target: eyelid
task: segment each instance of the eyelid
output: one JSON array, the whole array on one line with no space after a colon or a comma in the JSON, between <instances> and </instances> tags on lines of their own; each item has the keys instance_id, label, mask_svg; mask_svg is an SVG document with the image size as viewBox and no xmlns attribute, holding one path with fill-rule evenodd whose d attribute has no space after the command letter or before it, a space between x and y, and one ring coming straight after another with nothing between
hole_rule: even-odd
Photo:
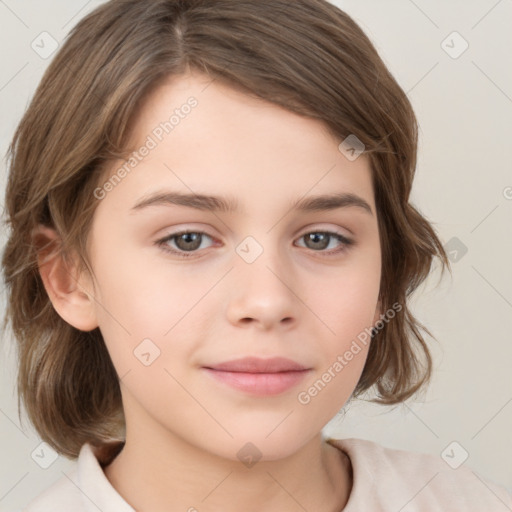
<instances>
[{"instance_id":1,"label":"eyelid","mask_svg":"<svg viewBox=\"0 0 512 512\"><path fill-rule=\"evenodd\" d=\"M342 228L338 226L327 225L320 223L309 225L299 230L297 236L303 236L306 234L313 232L325 232L339 235L347 239L351 238L352 231L351 231L346 228ZM343 229L351 234L347 234L342 231Z\"/></svg>"}]
</instances>

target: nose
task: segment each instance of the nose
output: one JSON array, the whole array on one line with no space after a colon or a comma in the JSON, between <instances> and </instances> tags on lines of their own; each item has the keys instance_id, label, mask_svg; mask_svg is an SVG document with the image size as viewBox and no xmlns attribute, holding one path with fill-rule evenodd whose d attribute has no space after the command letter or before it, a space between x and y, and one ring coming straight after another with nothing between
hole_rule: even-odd
<instances>
[{"instance_id":1,"label":"nose","mask_svg":"<svg viewBox=\"0 0 512 512\"><path fill-rule=\"evenodd\" d=\"M292 268L290 264L286 262L284 254L279 255L277 249L272 250L267 246L258 257L250 263L242 257L236 259L235 267L231 275L231 286L228 292L227 316L231 323L238 326L256 326L262 330L268 330L274 328L291 328L297 321L301 312L300 287Z\"/></svg>"}]
</instances>

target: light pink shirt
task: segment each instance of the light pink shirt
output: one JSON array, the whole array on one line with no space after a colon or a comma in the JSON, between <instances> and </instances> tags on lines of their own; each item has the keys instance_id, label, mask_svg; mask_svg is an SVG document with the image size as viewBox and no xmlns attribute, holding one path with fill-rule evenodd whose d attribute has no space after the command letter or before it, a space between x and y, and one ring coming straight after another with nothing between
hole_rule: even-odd
<instances>
[{"instance_id":1,"label":"light pink shirt","mask_svg":"<svg viewBox=\"0 0 512 512\"><path fill-rule=\"evenodd\" d=\"M329 439L329 442L347 454L350 459L353 470L353 484L348 502L342 512L512 512L512 491L482 477L465 464L453 470L440 456L436 456L386 448L377 443L361 439ZM123 512L135 511L118 493L107 479L89 444L84 444L80 452L76 466L69 474L64 476L31 502L23 512Z\"/></svg>"}]
</instances>

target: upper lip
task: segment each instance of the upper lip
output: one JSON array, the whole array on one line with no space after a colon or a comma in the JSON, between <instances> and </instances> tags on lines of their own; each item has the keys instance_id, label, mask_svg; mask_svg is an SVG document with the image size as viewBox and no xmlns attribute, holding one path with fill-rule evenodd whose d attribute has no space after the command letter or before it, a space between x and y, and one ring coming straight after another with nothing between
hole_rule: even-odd
<instances>
[{"instance_id":1,"label":"upper lip","mask_svg":"<svg viewBox=\"0 0 512 512\"><path fill-rule=\"evenodd\" d=\"M204 367L207 368L221 371L254 373L274 373L290 371L296 371L307 370L308 368L292 360L281 357L277 357L266 359L251 357L246 357Z\"/></svg>"}]
</instances>

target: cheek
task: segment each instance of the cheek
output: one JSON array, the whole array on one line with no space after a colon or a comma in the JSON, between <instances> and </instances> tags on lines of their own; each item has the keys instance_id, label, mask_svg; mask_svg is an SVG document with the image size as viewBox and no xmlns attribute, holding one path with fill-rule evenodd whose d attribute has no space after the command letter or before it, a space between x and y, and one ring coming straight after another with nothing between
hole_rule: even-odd
<instances>
[{"instance_id":1,"label":"cheek","mask_svg":"<svg viewBox=\"0 0 512 512\"><path fill-rule=\"evenodd\" d=\"M340 267L337 272L313 281L309 285L310 307L321 321L316 322L320 329L317 338L322 354L321 363L315 376L300 390L304 392L302 401L298 396L299 403L309 409L323 409L326 416L336 413L351 395L362 373L367 356L371 339L371 331L379 296L381 267L379 258L374 254L369 254Z\"/></svg>"},{"instance_id":2,"label":"cheek","mask_svg":"<svg viewBox=\"0 0 512 512\"><path fill-rule=\"evenodd\" d=\"M170 361L177 359L186 359L189 352L194 349L194 331L201 328L197 316L206 302L200 302L219 278L214 275L206 276L202 273L188 273L183 266L163 266L159 263L150 265L138 255L129 254L129 251L117 252L111 247L105 246L104 250L97 253L97 261L105 263L97 266L96 276L99 284L96 295L97 303L96 310L100 329L114 364L120 376L135 368L139 369L141 363L154 361L154 365L171 368ZM179 338L180 343L172 343Z\"/></svg>"},{"instance_id":3,"label":"cheek","mask_svg":"<svg viewBox=\"0 0 512 512\"><path fill-rule=\"evenodd\" d=\"M309 298L308 305L321 321L319 325L324 332L323 339L332 340L332 345L340 349L351 339L355 337L366 328L372 325L378 300L380 285L380 266L374 263L370 265L348 265L320 279L313 279L308 286L309 290Z\"/></svg>"},{"instance_id":4,"label":"cheek","mask_svg":"<svg viewBox=\"0 0 512 512\"><path fill-rule=\"evenodd\" d=\"M371 340L371 329L378 298L379 284L378 275L360 274L352 272L342 276L338 279L330 281L325 293L315 292L311 300L317 306L316 314L323 321L317 323L322 331L316 338L321 358L314 375L298 390L297 401L304 414L326 423L339 411L351 396L360 378L366 361Z\"/></svg>"},{"instance_id":5,"label":"cheek","mask_svg":"<svg viewBox=\"0 0 512 512\"><path fill-rule=\"evenodd\" d=\"M129 331L138 331L148 329L148 332L138 332L147 336L159 333L163 329L169 329L172 323L174 312L190 294L189 289L179 277L179 267L172 276L147 258L147 251L138 249L128 246L121 251L116 251L116 244L111 242L110 246L105 244L96 254L97 262L98 299L102 302L98 312L104 323L111 323L114 317Z\"/></svg>"}]
</instances>

